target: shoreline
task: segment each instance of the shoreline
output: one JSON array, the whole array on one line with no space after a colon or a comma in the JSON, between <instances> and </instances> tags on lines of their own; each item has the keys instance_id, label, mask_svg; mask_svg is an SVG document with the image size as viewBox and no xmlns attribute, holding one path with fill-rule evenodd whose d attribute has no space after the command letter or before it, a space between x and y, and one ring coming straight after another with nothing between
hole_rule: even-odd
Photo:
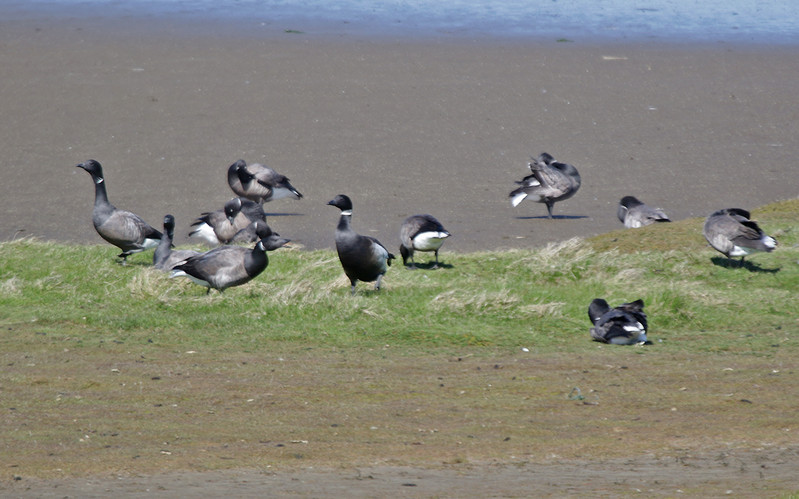
<instances>
[{"instance_id":1,"label":"shoreline","mask_svg":"<svg viewBox=\"0 0 799 499\"><path fill-rule=\"evenodd\" d=\"M790 106L799 80L795 47L727 44L596 43L446 37L415 39L285 32L273 25L260 32L233 29L237 24L159 20L49 19L3 24L1 63L7 68L0 111L9 132L3 135L2 240L29 235L55 241L103 243L91 227L92 185L74 165L93 157L104 165L111 203L139 214L157 229L166 212L177 217L176 244L186 244L189 225L201 212L218 209L233 195L224 181L226 167L239 158L268 165L289 177L306 198L268 203L269 223L277 231L309 249L332 248L337 215L325 202L342 192L354 199L354 229L396 247L400 222L411 213L433 213L454 236L441 251L470 251L537 247L578 236L589 236L621 228L614 209L622 195L632 195L664 209L675 220L704 215L728 205L749 208L797 196L792 165L799 149L794 140L798 126ZM577 167L584 181L575 197L555 205L556 220L547 220L545 206L527 201L512 209L507 195L527 172L526 161L544 150Z\"/></svg>"}]
</instances>

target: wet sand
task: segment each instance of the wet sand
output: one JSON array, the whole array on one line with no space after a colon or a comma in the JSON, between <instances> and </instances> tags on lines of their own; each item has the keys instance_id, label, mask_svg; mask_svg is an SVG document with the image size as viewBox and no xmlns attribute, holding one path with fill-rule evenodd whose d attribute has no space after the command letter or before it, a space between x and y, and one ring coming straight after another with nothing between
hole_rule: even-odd
<instances>
[{"instance_id":1,"label":"wet sand","mask_svg":"<svg viewBox=\"0 0 799 499\"><path fill-rule=\"evenodd\" d=\"M338 212L325 203L339 192L349 194L355 202L354 227L396 248L399 223L410 213L434 213L454 235L442 253L542 246L549 242L622 228L615 216L618 199L629 194L665 209L674 220L703 215L725 206L752 207L797 196L798 127L795 104L799 73L796 48L719 43L698 46L439 38L408 40L342 35L302 25L302 33L285 33L290 26L246 26L221 22L67 18L0 21L2 181L0 185L0 241L29 235L56 241L102 244L91 224L92 184L76 164L93 157L104 164L111 203L137 213L157 227L166 212L177 217L177 241L184 244L190 223L203 211L218 209L232 194L225 181L225 170L236 158L265 163L287 175L306 198L300 201L282 200L266 205L272 228L308 248L331 248ZM174 496L237 493L255 498L270 486L284 495L316 495L335 490L364 490L364 495L446 495L454 489L481 495L563 495L565 483L573 483L574 465L533 470L481 469L472 472L404 469L328 472L267 476L259 474L172 475L128 480L56 483L52 493L102 496L112 487L129 496L149 495L148 489ZM584 182L576 196L555 206L556 220L545 220L545 206L529 202L511 208L507 194L527 172L526 161L544 150L578 167ZM675 481L684 467L645 461L648 473L616 480L626 463L610 463L615 474L604 480L604 467L591 476L600 485L581 485L571 491L668 490L718 480L725 490L742 479L725 462ZM775 457L780 485L791 480L782 456ZM25 490L44 498L52 484ZM743 457L755 474L758 455ZM182 487L182 483L203 484L200 492ZM535 486L531 473L544 477ZM651 485L666 479L668 487Z\"/></svg>"},{"instance_id":2,"label":"wet sand","mask_svg":"<svg viewBox=\"0 0 799 499\"><path fill-rule=\"evenodd\" d=\"M278 26L248 26L227 22L65 18L0 22L2 81L2 209L0 213L0 241L22 236L82 243L103 243L91 225L92 183L75 165L92 157L104 165L110 201L158 226L166 212L177 217L176 242L185 244L190 223L204 211L218 209L233 195L225 181L226 167L238 158L267 164L288 176L305 197L301 201L281 200L265 205L274 229L308 248L331 248L338 212L325 203L340 192L354 199L354 228L396 247L400 222L411 213L435 214L454 235L444 251L526 248L622 228L615 216L618 199L629 194L665 209L675 221L730 206L749 208L798 195L795 159L799 154L795 100L799 71L796 48L721 43L698 46L507 40L445 36L414 40L329 33L307 25L297 34ZM545 205L525 201L514 209L507 198L516 181L528 173L527 158L544 151L578 167L584 183L574 198L555 205L556 220L545 220Z\"/></svg>"}]
</instances>

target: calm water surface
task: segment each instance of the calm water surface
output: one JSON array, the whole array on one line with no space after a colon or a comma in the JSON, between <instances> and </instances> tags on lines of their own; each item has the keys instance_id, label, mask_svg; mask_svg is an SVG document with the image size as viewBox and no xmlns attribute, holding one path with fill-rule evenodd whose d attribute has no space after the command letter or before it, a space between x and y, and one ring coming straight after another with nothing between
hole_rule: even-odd
<instances>
[{"instance_id":1,"label":"calm water surface","mask_svg":"<svg viewBox=\"0 0 799 499\"><path fill-rule=\"evenodd\" d=\"M799 44L799 0L647 0L338 0L4 0L0 0L0 11L7 16L34 16L38 14L78 16L131 16L241 19L245 23L279 25L287 30L302 28L310 23L327 31L356 32L397 36L495 36L569 39L644 40L680 42L715 41L791 44Z\"/></svg>"}]
</instances>

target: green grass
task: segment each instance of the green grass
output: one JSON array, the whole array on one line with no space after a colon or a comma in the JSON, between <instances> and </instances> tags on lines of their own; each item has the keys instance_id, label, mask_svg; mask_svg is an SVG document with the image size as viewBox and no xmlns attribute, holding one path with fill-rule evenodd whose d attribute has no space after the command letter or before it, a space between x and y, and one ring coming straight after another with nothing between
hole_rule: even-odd
<instances>
[{"instance_id":1,"label":"green grass","mask_svg":"<svg viewBox=\"0 0 799 499\"><path fill-rule=\"evenodd\" d=\"M594 347L587 339L587 306L594 297L605 297L611 304L643 298L650 318L651 339L687 349L768 352L772 344L784 342L797 327L795 317L799 253L793 228L796 201L758 210L762 225L781 242L777 252L750 257L745 268L736 268L707 246L701 236L701 220L695 219L634 230L622 230L587 241L572 240L538 249L464 254L442 252L447 269L408 271L398 264L389 269L382 292L374 292L369 284L359 283L357 294L352 298L334 251L281 250L270 254L270 265L264 273L249 284L206 296L205 289L180 278L174 279L149 267L151 253L133 256L128 267L117 264L113 247L67 245L26 239L0 244L0 297L2 325L34 324L44 331L59 331L87 342L103 339L131 342L179 343L186 340L224 350L257 350L267 341L283 341L342 347L390 344L416 348L478 346L507 348L528 347L540 351L582 351Z\"/></svg>"}]
</instances>

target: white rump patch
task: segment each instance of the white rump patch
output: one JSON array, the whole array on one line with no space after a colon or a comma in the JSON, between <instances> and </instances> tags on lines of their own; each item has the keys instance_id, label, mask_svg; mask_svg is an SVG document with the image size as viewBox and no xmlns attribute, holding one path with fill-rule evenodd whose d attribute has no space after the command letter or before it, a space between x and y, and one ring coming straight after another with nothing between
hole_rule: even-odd
<instances>
[{"instance_id":1,"label":"white rump patch","mask_svg":"<svg viewBox=\"0 0 799 499\"><path fill-rule=\"evenodd\" d=\"M761 239L763 243L767 248L772 249L776 248L777 244L776 240L772 237L765 235L761 238Z\"/></svg>"},{"instance_id":2,"label":"white rump patch","mask_svg":"<svg viewBox=\"0 0 799 499\"><path fill-rule=\"evenodd\" d=\"M450 234L443 232L424 232L419 234L414 238L413 243L414 249L421 251L433 251L439 249L443 243L444 239L448 238Z\"/></svg>"}]
</instances>

